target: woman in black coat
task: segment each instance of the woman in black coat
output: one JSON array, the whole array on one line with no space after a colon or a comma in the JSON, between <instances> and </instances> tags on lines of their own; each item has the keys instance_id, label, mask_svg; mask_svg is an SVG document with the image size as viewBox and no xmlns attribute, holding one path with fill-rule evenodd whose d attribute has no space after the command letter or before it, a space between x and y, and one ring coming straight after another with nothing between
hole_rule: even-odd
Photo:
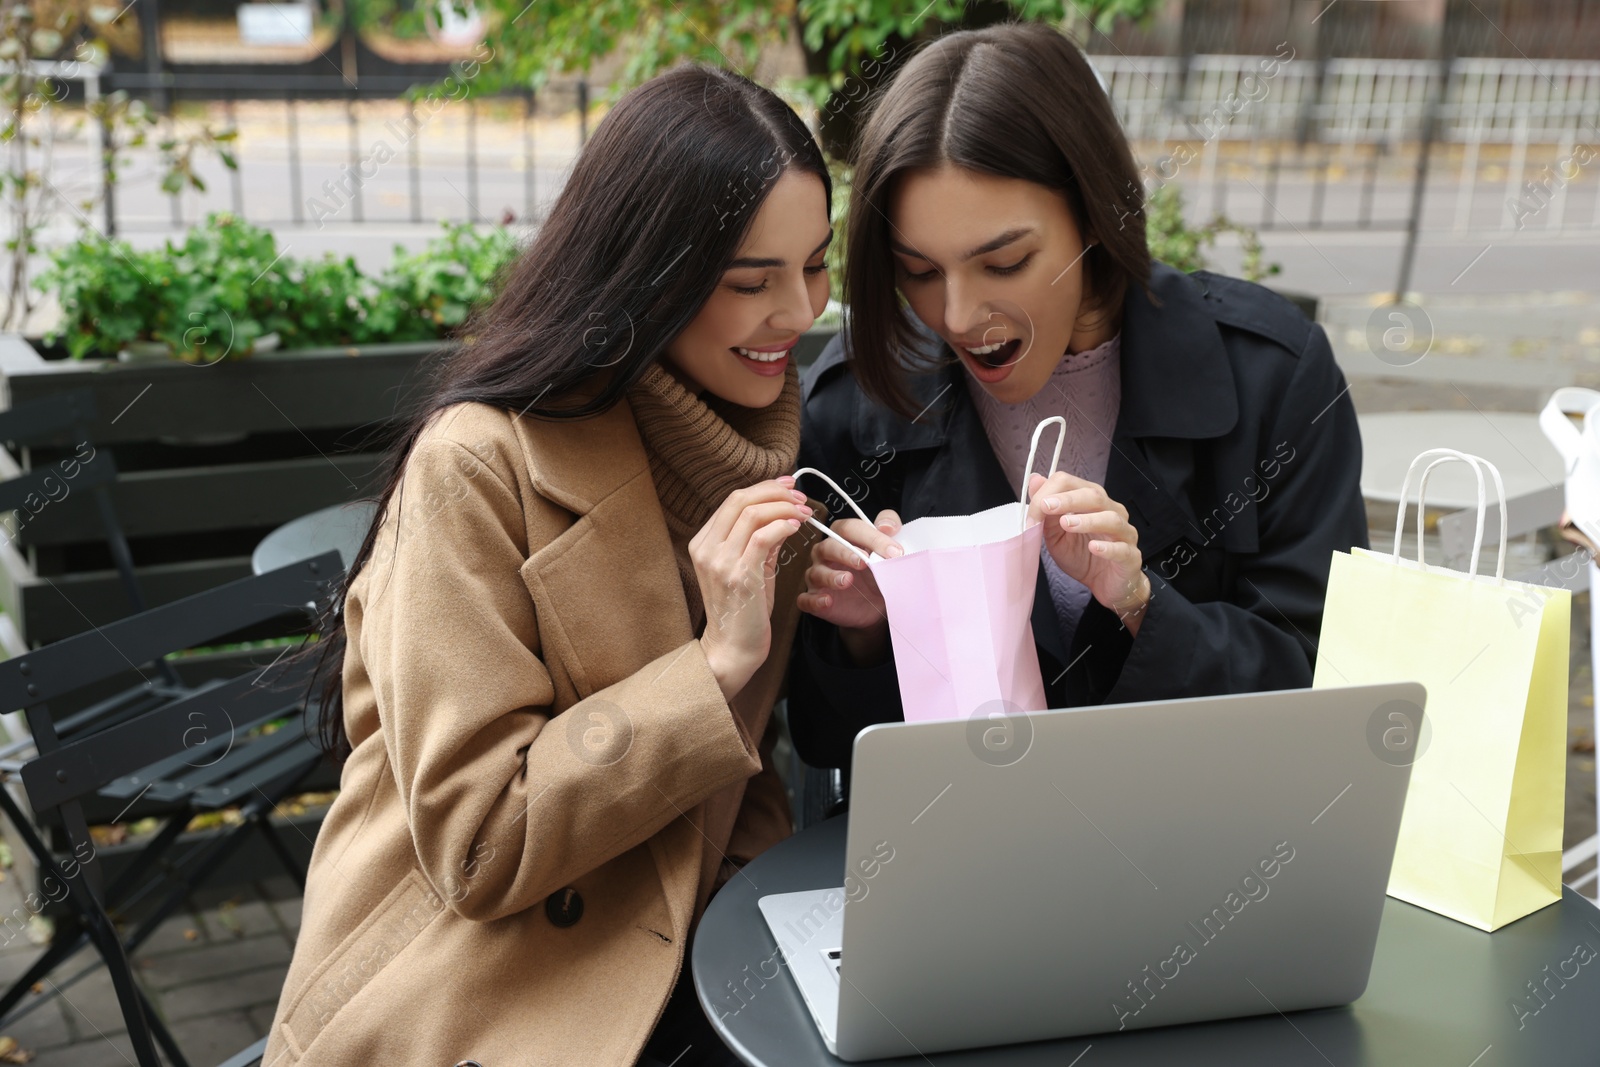
<instances>
[{"instance_id":1,"label":"woman in black coat","mask_svg":"<svg viewBox=\"0 0 1600 1067\"><path fill-rule=\"evenodd\" d=\"M1332 551L1367 545L1357 421L1325 334L1285 299L1257 285L1204 272L1188 275L1148 259L1138 173L1105 94L1078 49L1052 29L1021 23L947 35L908 63L874 107L859 147L849 228L846 286L850 321L804 377L801 463L829 473L876 520L838 519L832 528L861 548L893 555L898 526L921 516L970 514L1017 498L1023 464L1019 443L1040 417L1059 414L1069 421L1069 455L1082 465L1047 478L1048 448L1029 479L1031 516L1045 522L1045 544L1031 620L1050 708L1310 686ZM854 735L867 725L904 718L881 595L860 560L830 538L814 545L790 675L789 724L798 753L810 765L848 768ZM810 485L834 516L851 514L835 492Z\"/></svg>"}]
</instances>

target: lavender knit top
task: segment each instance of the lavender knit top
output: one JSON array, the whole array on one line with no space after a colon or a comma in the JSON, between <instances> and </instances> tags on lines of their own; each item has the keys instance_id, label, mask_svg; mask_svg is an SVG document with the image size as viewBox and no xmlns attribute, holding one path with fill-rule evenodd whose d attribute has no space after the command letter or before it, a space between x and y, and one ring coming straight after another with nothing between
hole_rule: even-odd
<instances>
[{"instance_id":1,"label":"lavender knit top","mask_svg":"<svg viewBox=\"0 0 1600 1067\"><path fill-rule=\"evenodd\" d=\"M998 402L970 375L965 376L968 389L997 460L1014 493L1020 488L1032 433L1042 419L1058 415L1065 419L1067 428L1058 469L1103 485L1121 397L1120 333L1096 348L1063 356L1048 381L1032 399L1015 405ZM1041 550L1041 561L1067 646L1091 596L1088 588L1059 569L1047 550ZM1042 436L1032 470L1047 476L1057 433L1052 426Z\"/></svg>"}]
</instances>

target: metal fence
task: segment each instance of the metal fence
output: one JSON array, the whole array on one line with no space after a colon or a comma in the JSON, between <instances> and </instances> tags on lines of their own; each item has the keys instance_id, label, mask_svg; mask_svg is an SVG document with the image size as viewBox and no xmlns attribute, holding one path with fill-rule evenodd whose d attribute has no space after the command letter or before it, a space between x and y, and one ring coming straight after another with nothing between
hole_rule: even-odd
<instances>
[{"instance_id":1,"label":"metal fence","mask_svg":"<svg viewBox=\"0 0 1600 1067\"><path fill-rule=\"evenodd\" d=\"M1405 229L1417 212L1423 229L1589 231L1600 229L1600 61L1545 61L1463 58L1444 64L1432 60L1308 59L1280 56L1093 57L1152 186L1176 179L1189 188L1191 203L1203 210L1222 211L1261 229ZM1426 155L1433 157L1421 199L1411 196Z\"/></svg>"},{"instance_id":2,"label":"metal fence","mask_svg":"<svg viewBox=\"0 0 1600 1067\"><path fill-rule=\"evenodd\" d=\"M1600 61L1315 59L1295 56L1286 45L1274 56L1199 55L1188 57L1092 56L1145 170L1148 187L1178 182L1193 216L1220 214L1255 228L1587 232L1600 231ZM448 100L446 110L397 98L377 99L366 84L361 98L307 100L296 86L275 87L268 96L227 75L168 75L163 83L191 97L209 93L233 120L241 107L281 109L267 136L239 145L239 172L210 169L206 190L163 199L149 158L125 171L116 196L102 198L102 228L169 228L223 207L263 224L298 226L375 222L420 223L447 218L498 219L508 212L534 220L556 190L588 131L590 93L582 81L534 95ZM79 189L107 191L90 131L80 144ZM536 137L539 115L564 117L558 136ZM118 74L110 84L135 88L140 75Z\"/></svg>"}]
</instances>

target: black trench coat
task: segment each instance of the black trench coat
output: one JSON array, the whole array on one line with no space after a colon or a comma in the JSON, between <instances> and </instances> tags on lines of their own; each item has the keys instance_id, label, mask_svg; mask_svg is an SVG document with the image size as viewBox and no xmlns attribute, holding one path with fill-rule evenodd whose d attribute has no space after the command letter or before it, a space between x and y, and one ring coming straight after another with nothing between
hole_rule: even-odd
<instances>
[{"instance_id":1,"label":"black trench coat","mask_svg":"<svg viewBox=\"0 0 1600 1067\"><path fill-rule=\"evenodd\" d=\"M1128 511L1154 592L1136 639L1109 610L1091 598L1070 641L1065 642L1041 567L1031 620L1051 708L1310 686L1332 552L1368 544L1366 515L1360 490L1361 444L1353 406L1323 330L1282 297L1250 282L1154 264L1150 285L1156 304L1136 285L1125 300L1121 339L1122 396L1104 486ZM862 395L836 338L804 375L801 462L831 474L872 515L892 507L903 519L977 512L1015 499L1016 488L1001 471L955 362L916 380L917 396L933 405L913 422L895 415ZM789 684L789 725L798 754L812 766L848 768L854 736L869 724L904 719L893 660L869 669L851 666L833 626L805 614L795 642ZM824 483L807 476L801 484L838 518L843 504Z\"/></svg>"}]
</instances>

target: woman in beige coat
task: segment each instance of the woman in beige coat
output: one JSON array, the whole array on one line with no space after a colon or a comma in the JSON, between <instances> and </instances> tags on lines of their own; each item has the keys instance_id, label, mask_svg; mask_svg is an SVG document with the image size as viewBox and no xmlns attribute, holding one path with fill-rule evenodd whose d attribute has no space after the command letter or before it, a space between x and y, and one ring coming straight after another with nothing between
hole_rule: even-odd
<instances>
[{"instance_id":1,"label":"woman in beige coat","mask_svg":"<svg viewBox=\"0 0 1600 1067\"><path fill-rule=\"evenodd\" d=\"M788 352L827 300L828 174L806 126L770 92L728 73L688 67L624 96L596 131L536 239L508 272L496 301L478 317L394 451L377 523L351 569L341 616L322 645L336 673L322 709L326 739L349 758L310 863L302 929L264 1057L270 1065L609 1065L734 1063L711 1032L687 979L687 945L710 896L748 860L790 832L787 799L770 763L771 715L795 626L809 508L789 477L799 448L799 379Z\"/></svg>"}]
</instances>

